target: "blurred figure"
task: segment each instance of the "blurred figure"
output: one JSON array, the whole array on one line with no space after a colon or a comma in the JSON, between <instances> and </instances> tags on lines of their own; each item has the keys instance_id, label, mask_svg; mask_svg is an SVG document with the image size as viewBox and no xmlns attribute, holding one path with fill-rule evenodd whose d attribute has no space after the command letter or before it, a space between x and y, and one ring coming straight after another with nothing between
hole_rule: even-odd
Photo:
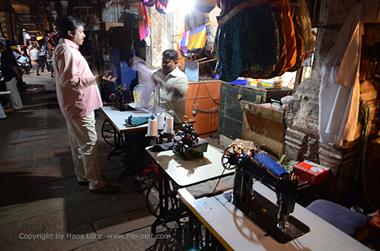
<instances>
[{"instance_id":1,"label":"blurred figure","mask_svg":"<svg viewBox=\"0 0 380 251\"><path fill-rule=\"evenodd\" d=\"M29 52L30 56L31 63L32 65L32 69L36 71L37 73L38 63L38 55L39 51L35 43L34 42L31 46L31 48Z\"/></svg>"},{"instance_id":2,"label":"blurred figure","mask_svg":"<svg viewBox=\"0 0 380 251\"><path fill-rule=\"evenodd\" d=\"M11 92L10 97L11 104L14 110L20 110L24 107L17 87L18 80L22 82L21 73L18 68L17 62L15 57L11 49L11 43L7 39L6 46L5 50L1 54L1 69L4 79L6 85L6 89Z\"/></svg>"},{"instance_id":3,"label":"blurred figure","mask_svg":"<svg viewBox=\"0 0 380 251\"><path fill-rule=\"evenodd\" d=\"M45 41L41 42L39 51L38 56L38 61L37 74L39 77L39 71L41 68L41 72L44 72L45 65L46 59L47 47Z\"/></svg>"},{"instance_id":4,"label":"blurred figure","mask_svg":"<svg viewBox=\"0 0 380 251\"><path fill-rule=\"evenodd\" d=\"M182 124L184 120L185 110L185 105L184 98L186 94L188 87L188 81L186 76L178 67L178 53L174 50L168 49L163 52L162 56L162 68L153 74L153 78L155 79L157 84L160 89L160 93L161 105L165 108L167 112L174 117L176 124Z\"/></svg>"}]
</instances>

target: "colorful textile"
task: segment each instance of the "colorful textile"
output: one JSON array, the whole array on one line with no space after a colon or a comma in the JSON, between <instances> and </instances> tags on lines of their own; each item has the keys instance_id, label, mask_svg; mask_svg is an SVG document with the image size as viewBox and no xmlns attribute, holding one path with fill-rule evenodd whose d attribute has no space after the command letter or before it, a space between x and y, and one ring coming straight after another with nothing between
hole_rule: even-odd
<instances>
[{"instance_id":1,"label":"colorful textile","mask_svg":"<svg viewBox=\"0 0 380 251\"><path fill-rule=\"evenodd\" d=\"M200 49L204 47L206 42L206 32L207 28L206 25L202 25L202 26L190 31L187 49L190 50L196 49Z\"/></svg>"},{"instance_id":2,"label":"colorful textile","mask_svg":"<svg viewBox=\"0 0 380 251\"><path fill-rule=\"evenodd\" d=\"M189 51L204 48L206 43L207 25L203 25L199 27L190 31L187 31L182 34L182 37L180 43L180 49L183 55L187 55Z\"/></svg>"},{"instance_id":3,"label":"colorful textile","mask_svg":"<svg viewBox=\"0 0 380 251\"><path fill-rule=\"evenodd\" d=\"M149 36L150 32L150 18L147 11L147 7L146 7L141 3L139 3L138 10L139 16L140 18L138 23L139 31L139 35L140 41L144 39Z\"/></svg>"},{"instance_id":4,"label":"colorful textile","mask_svg":"<svg viewBox=\"0 0 380 251\"><path fill-rule=\"evenodd\" d=\"M155 5L156 1L157 0L142 0L142 3L146 6L151 7Z\"/></svg>"},{"instance_id":5,"label":"colorful textile","mask_svg":"<svg viewBox=\"0 0 380 251\"><path fill-rule=\"evenodd\" d=\"M273 70L274 66L278 63L279 49L278 27L270 5L265 0L257 4L257 1L236 1L221 1L221 6L235 7L230 12L234 14L225 21L224 24L219 23L219 28L215 43L219 59L217 69L220 72L222 80L230 82L240 76L242 72L249 71L252 78L262 78L262 74L266 75ZM236 9L236 3L249 4L252 2L252 6L242 8L234 13L234 9ZM229 15L229 8L222 9L222 15L219 19L220 22L224 15Z\"/></svg>"},{"instance_id":6,"label":"colorful textile","mask_svg":"<svg viewBox=\"0 0 380 251\"><path fill-rule=\"evenodd\" d=\"M295 60L293 66L289 67L286 71L295 71L299 69L300 68L305 57L305 43L303 33L304 35L304 30L305 30L303 26L300 14L300 9L298 8L293 8L292 11L292 15L295 33L295 49L296 47L295 54Z\"/></svg>"},{"instance_id":7,"label":"colorful textile","mask_svg":"<svg viewBox=\"0 0 380 251\"><path fill-rule=\"evenodd\" d=\"M188 49L188 45L189 41L190 31L185 31L184 33L183 31L182 37L180 41L180 49L183 55L187 56Z\"/></svg>"},{"instance_id":8,"label":"colorful textile","mask_svg":"<svg viewBox=\"0 0 380 251\"><path fill-rule=\"evenodd\" d=\"M160 13L162 14L166 14L166 9L168 4L168 0L157 0L155 6L156 10Z\"/></svg>"}]
</instances>

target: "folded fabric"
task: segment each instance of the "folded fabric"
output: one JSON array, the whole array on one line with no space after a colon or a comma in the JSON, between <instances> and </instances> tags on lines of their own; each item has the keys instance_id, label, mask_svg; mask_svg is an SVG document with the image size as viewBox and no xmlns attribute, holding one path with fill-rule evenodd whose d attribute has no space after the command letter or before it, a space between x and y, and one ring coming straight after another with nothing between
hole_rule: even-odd
<instances>
[{"instance_id":1,"label":"folded fabric","mask_svg":"<svg viewBox=\"0 0 380 251\"><path fill-rule=\"evenodd\" d=\"M138 126L143 124L147 124L149 119L153 119L155 117L151 116L137 117L133 117L131 114L125 121L127 126L129 127L133 127Z\"/></svg>"}]
</instances>

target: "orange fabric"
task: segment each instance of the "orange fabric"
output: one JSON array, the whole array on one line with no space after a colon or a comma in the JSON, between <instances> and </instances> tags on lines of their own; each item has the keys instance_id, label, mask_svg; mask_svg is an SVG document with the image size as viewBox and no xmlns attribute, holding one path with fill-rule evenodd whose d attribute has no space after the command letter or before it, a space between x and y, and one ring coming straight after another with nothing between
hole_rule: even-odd
<instances>
[{"instance_id":1,"label":"orange fabric","mask_svg":"<svg viewBox=\"0 0 380 251\"><path fill-rule=\"evenodd\" d=\"M293 17L291 11L288 0L273 0L268 1L275 12L277 24L279 28L279 35L282 36L283 43L280 47L280 57L279 62L276 66L275 75L281 75L296 64L297 60L297 53L296 38L295 29L293 21Z\"/></svg>"}]
</instances>

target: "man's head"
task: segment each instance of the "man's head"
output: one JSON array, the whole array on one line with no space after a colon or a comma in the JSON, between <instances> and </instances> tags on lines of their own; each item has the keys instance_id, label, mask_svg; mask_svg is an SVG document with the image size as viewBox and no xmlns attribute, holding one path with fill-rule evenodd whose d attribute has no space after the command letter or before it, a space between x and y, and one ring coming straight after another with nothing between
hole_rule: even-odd
<instances>
[{"instance_id":1,"label":"man's head","mask_svg":"<svg viewBox=\"0 0 380 251\"><path fill-rule=\"evenodd\" d=\"M67 16L62 19L59 31L61 37L64 38L71 40L79 46L83 44L85 36L84 31L84 23L80 20L72 16Z\"/></svg>"},{"instance_id":2,"label":"man's head","mask_svg":"<svg viewBox=\"0 0 380 251\"><path fill-rule=\"evenodd\" d=\"M178 53L174 50L170 49L163 51L162 64L162 68L163 72L165 75L169 73L177 67L178 61Z\"/></svg>"}]
</instances>

